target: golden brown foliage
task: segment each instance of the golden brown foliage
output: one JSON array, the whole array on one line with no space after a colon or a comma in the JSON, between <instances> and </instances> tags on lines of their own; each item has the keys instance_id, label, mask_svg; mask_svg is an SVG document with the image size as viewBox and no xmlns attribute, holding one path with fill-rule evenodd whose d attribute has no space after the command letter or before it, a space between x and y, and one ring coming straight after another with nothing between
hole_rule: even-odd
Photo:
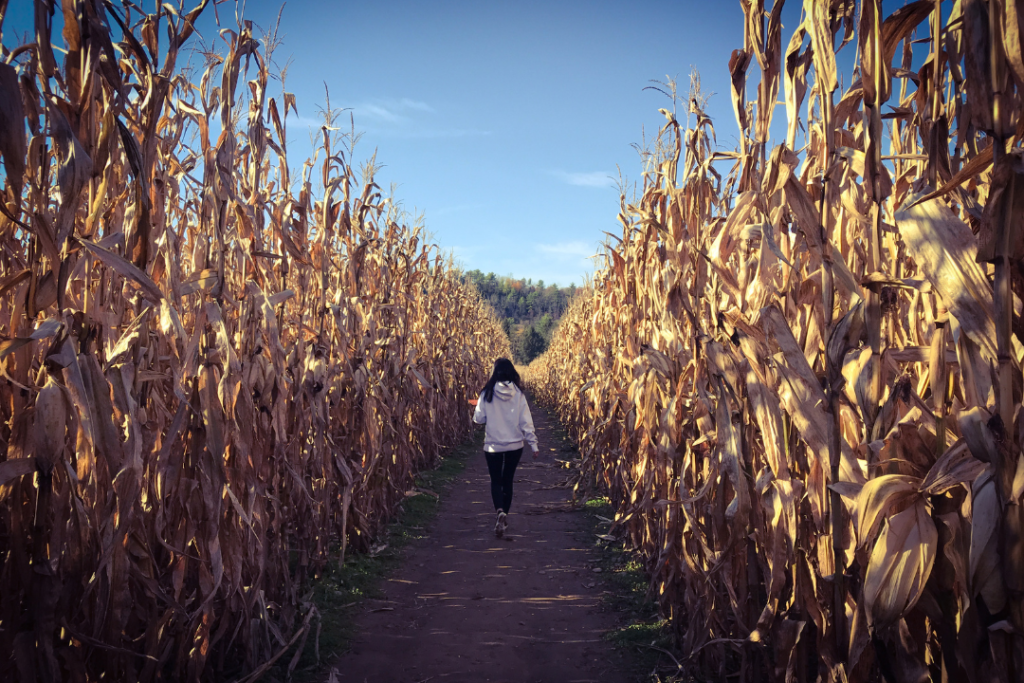
<instances>
[{"instance_id":1,"label":"golden brown foliage","mask_svg":"<svg viewBox=\"0 0 1024 683\"><path fill-rule=\"evenodd\" d=\"M712 130L697 88L687 101L695 126L684 130L671 111L635 202L622 202L623 231L592 287L567 313L547 354L530 366L527 380L556 408L582 446L581 487L598 483L618 506L615 528L646 557L653 589L677 630L688 673L717 680L734 673L742 680L915 681L1018 681L1024 677L1024 415L1021 410L1022 196L1024 192L1021 35L1024 2L957 0L943 24L936 1L911 2L883 21L880 2L805 1L802 22L782 52L780 0L767 13L763 2L744 0L746 42L729 63L742 147L736 152L713 152ZM856 45L858 70L837 102L836 41ZM767 134L782 80L788 118L787 143L769 149ZM753 57L762 68L756 103L745 103L746 71ZM726 181L715 171L715 160L736 160ZM807 130L807 147L794 152L799 127ZM919 50L931 51L918 72L911 69ZM933 37L913 45L915 32Z\"/></svg>"},{"instance_id":2,"label":"golden brown foliage","mask_svg":"<svg viewBox=\"0 0 1024 683\"><path fill-rule=\"evenodd\" d=\"M510 353L500 326L477 294L374 185L371 164L357 175L334 128L320 128L316 152L293 182L287 156L286 119L295 97L269 95L269 57L248 23L219 33L226 49L209 52L201 74L181 70L176 60L207 0L190 11L165 4L149 15L95 0L63 0L66 51L60 67L51 44L51 2L36 1L35 42L6 54L0 68L0 148L6 172L0 219L0 439L0 677L4 680L219 680L255 669L286 652L292 667L317 621L303 586L332 556L343 560L347 545L363 548L403 498L415 470L429 465L471 428L465 400L485 382L492 358Z\"/></svg>"}]
</instances>

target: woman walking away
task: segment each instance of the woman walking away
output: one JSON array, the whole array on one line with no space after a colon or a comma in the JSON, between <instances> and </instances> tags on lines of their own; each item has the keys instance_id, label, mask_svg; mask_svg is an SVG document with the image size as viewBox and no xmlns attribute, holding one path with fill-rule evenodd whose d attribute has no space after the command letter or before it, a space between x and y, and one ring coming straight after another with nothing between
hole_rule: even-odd
<instances>
[{"instance_id":1,"label":"woman walking away","mask_svg":"<svg viewBox=\"0 0 1024 683\"><path fill-rule=\"evenodd\" d=\"M495 362L492 374L481 393L475 409L474 422L486 425L484 449L491 480L491 494L497 517L494 529L496 537L502 538L507 528L507 516L512 502L514 473L523 451L524 441L530 443L534 459L538 457L539 449L529 406L521 388L520 377L512 362L504 358L499 358Z\"/></svg>"}]
</instances>

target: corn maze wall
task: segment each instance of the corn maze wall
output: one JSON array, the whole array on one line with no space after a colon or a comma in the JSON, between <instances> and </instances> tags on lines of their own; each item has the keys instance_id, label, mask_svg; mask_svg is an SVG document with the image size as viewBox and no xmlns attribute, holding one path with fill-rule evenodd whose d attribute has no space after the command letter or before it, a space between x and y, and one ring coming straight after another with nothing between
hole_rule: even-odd
<instances>
[{"instance_id":1,"label":"corn maze wall","mask_svg":"<svg viewBox=\"0 0 1024 683\"><path fill-rule=\"evenodd\" d=\"M5 175L0 220L0 679L23 681L231 680L263 669L275 656L294 667L305 639L315 637L317 610L305 599L307 580L349 548L362 549L403 498L414 471L430 464L471 429L465 400L482 386L495 355L509 355L507 341L489 308L373 183L372 166L354 170L335 126L320 128L313 157L299 166L288 161L286 121L297 102L287 91L274 96L268 41L259 41L248 23L216 34L197 67L178 64L206 1L190 8L156 4L155 15L97 0L35 1L34 41L4 53L0 65L0 150ZM54 49L53 9L62 12L64 53Z\"/></svg>"},{"instance_id":2,"label":"corn maze wall","mask_svg":"<svg viewBox=\"0 0 1024 683\"><path fill-rule=\"evenodd\" d=\"M648 152L635 200L622 199L622 234L607 245L607 264L563 319L549 351L529 368L529 382L559 413L582 447L580 487L600 486L618 508L614 529L647 559L652 592L676 628L685 672L701 680L784 681L1024 681L1024 416L1021 405L1024 274L1024 105L1024 2L1009 0L918 1L883 17L880 2L805 1L797 28L783 36L780 1L743 0L745 40L728 64L740 143L734 151L719 150L698 86L682 101L683 125L669 109L659 143ZM768 144L772 121L786 112L786 142Z\"/></svg>"}]
</instances>

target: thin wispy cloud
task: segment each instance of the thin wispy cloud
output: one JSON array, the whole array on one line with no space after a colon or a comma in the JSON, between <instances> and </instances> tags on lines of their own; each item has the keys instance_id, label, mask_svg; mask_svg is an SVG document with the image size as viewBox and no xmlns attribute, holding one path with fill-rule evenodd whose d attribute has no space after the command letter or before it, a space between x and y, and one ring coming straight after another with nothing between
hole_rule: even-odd
<instances>
[{"instance_id":1,"label":"thin wispy cloud","mask_svg":"<svg viewBox=\"0 0 1024 683\"><path fill-rule=\"evenodd\" d=\"M391 123L397 123L408 119L402 116L395 112L385 106L371 103L364 103L354 107L354 113L357 118L383 121Z\"/></svg>"},{"instance_id":2,"label":"thin wispy cloud","mask_svg":"<svg viewBox=\"0 0 1024 683\"><path fill-rule=\"evenodd\" d=\"M442 127L431 125L431 116L423 116L436 114L436 110L430 105L424 102L408 99L364 102L353 106L347 111L341 125L347 126L348 122L347 114L351 113L357 129L377 136L406 139L449 139L491 136L493 131L476 128ZM324 121L317 117L303 117L291 112L287 121L294 129L320 128Z\"/></svg>"},{"instance_id":3,"label":"thin wispy cloud","mask_svg":"<svg viewBox=\"0 0 1024 683\"><path fill-rule=\"evenodd\" d=\"M401 106L405 109L430 113L434 113L436 110L430 105L424 102L405 98L400 100Z\"/></svg>"},{"instance_id":4,"label":"thin wispy cloud","mask_svg":"<svg viewBox=\"0 0 1024 683\"><path fill-rule=\"evenodd\" d=\"M580 240L569 240L560 242L538 243L532 256L522 265L527 272L548 273L549 282L557 282L566 287L570 282L579 285L583 284L584 276L592 272L594 268L592 257L597 250L596 244Z\"/></svg>"},{"instance_id":5,"label":"thin wispy cloud","mask_svg":"<svg viewBox=\"0 0 1024 683\"><path fill-rule=\"evenodd\" d=\"M433 106L425 102L408 98L398 99L373 99L355 104L352 108L357 121L361 119L367 122L395 124L408 124L412 123L425 114L433 114L437 112Z\"/></svg>"},{"instance_id":6,"label":"thin wispy cloud","mask_svg":"<svg viewBox=\"0 0 1024 683\"><path fill-rule=\"evenodd\" d=\"M577 258L586 258L592 255L595 251L595 247L583 241L570 241L550 244L542 243L536 245L539 252L550 255L568 258L572 257Z\"/></svg>"},{"instance_id":7,"label":"thin wispy cloud","mask_svg":"<svg viewBox=\"0 0 1024 683\"><path fill-rule=\"evenodd\" d=\"M484 204L474 203L464 204L445 206L435 209L430 212L430 216L437 217L461 213L471 211L476 211L484 208Z\"/></svg>"},{"instance_id":8,"label":"thin wispy cloud","mask_svg":"<svg viewBox=\"0 0 1024 683\"><path fill-rule=\"evenodd\" d=\"M481 254L484 250L484 247L475 245L471 246L464 246L456 245L445 250L452 255L457 261L461 262L465 259L475 258Z\"/></svg>"},{"instance_id":9,"label":"thin wispy cloud","mask_svg":"<svg viewBox=\"0 0 1024 683\"><path fill-rule=\"evenodd\" d=\"M605 188L615 186L615 179L609 174L603 171L585 172L570 172L559 170L551 171L551 175L570 185L582 187Z\"/></svg>"},{"instance_id":10,"label":"thin wispy cloud","mask_svg":"<svg viewBox=\"0 0 1024 683\"><path fill-rule=\"evenodd\" d=\"M449 128L436 129L426 128L393 129L389 130L373 128L372 131L383 136L412 139L442 139L476 137L483 137L492 135L492 131L479 129Z\"/></svg>"},{"instance_id":11,"label":"thin wispy cloud","mask_svg":"<svg viewBox=\"0 0 1024 683\"><path fill-rule=\"evenodd\" d=\"M374 136L407 139L447 139L491 136L493 131L476 128L444 127L437 117L438 113L434 106L426 102L409 98L375 99L362 101L347 107L345 113L345 125L350 114L354 121L357 130ZM296 114L291 114L288 119L290 124L299 128L318 128L323 125L323 121L313 117L301 117Z\"/></svg>"}]
</instances>

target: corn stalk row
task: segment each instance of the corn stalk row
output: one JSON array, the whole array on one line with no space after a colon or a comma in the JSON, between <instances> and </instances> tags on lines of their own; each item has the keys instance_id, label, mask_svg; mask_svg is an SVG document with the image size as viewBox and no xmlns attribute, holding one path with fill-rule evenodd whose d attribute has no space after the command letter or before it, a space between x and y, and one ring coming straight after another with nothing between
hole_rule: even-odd
<instances>
[{"instance_id":1,"label":"corn stalk row","mask_svg":"<svg viewBox=\"0 0 1024 683\"><path fill-rule=\"evenodd\" d=\"M1024 286L1024 101L1024 3L1012 0L917 1L884 18L880 2L804 1L799 26L783 41L782 1L743 0L745 41L729 62L740 146L719 151L697 78L692 84L683 125L669 109L656 147L645 152L642 188L621 207L622 234L608 244L606 264L563 319L548 352L528 368L528 380L568 425L581 447L579 490L602 489L616 505L615 531L646 558L653 593L676 629L685 672L703 679L757 681L1020 681L1024 675L1024 437L1021 298ZM771 145L769 137L779 98L785 102L786 141Z\"/></svg>"},{"instance_id":2,"label":"corn stalk row","mask_svg":"<svg viewBox=\"0 0 1024 683\"><path fill-rule=\"evenodd\" d=\"M5 170L0 226L0 679L25 681L223 680L264 671L271 660L291 670L319 625L307 581L351 550L363 550L404 498L416 470L428 466L471 430L466 401L484 382L493 356L510 354L501 326L470 285L374 183L372 163L355 170L348 158L353 137L339 134L329 110L311 157L298 168L288 163L286 122L297 106L293 94L271 95L271 40L258 41L249 22L219 30L200 67L178 64L207 0L191 8L158 3L155 14L98 0L63 0L63 52L53 49L53 2L36 1L33 42L3 52L0 68L0 150Z\"/></svg>"}]
</instances>

